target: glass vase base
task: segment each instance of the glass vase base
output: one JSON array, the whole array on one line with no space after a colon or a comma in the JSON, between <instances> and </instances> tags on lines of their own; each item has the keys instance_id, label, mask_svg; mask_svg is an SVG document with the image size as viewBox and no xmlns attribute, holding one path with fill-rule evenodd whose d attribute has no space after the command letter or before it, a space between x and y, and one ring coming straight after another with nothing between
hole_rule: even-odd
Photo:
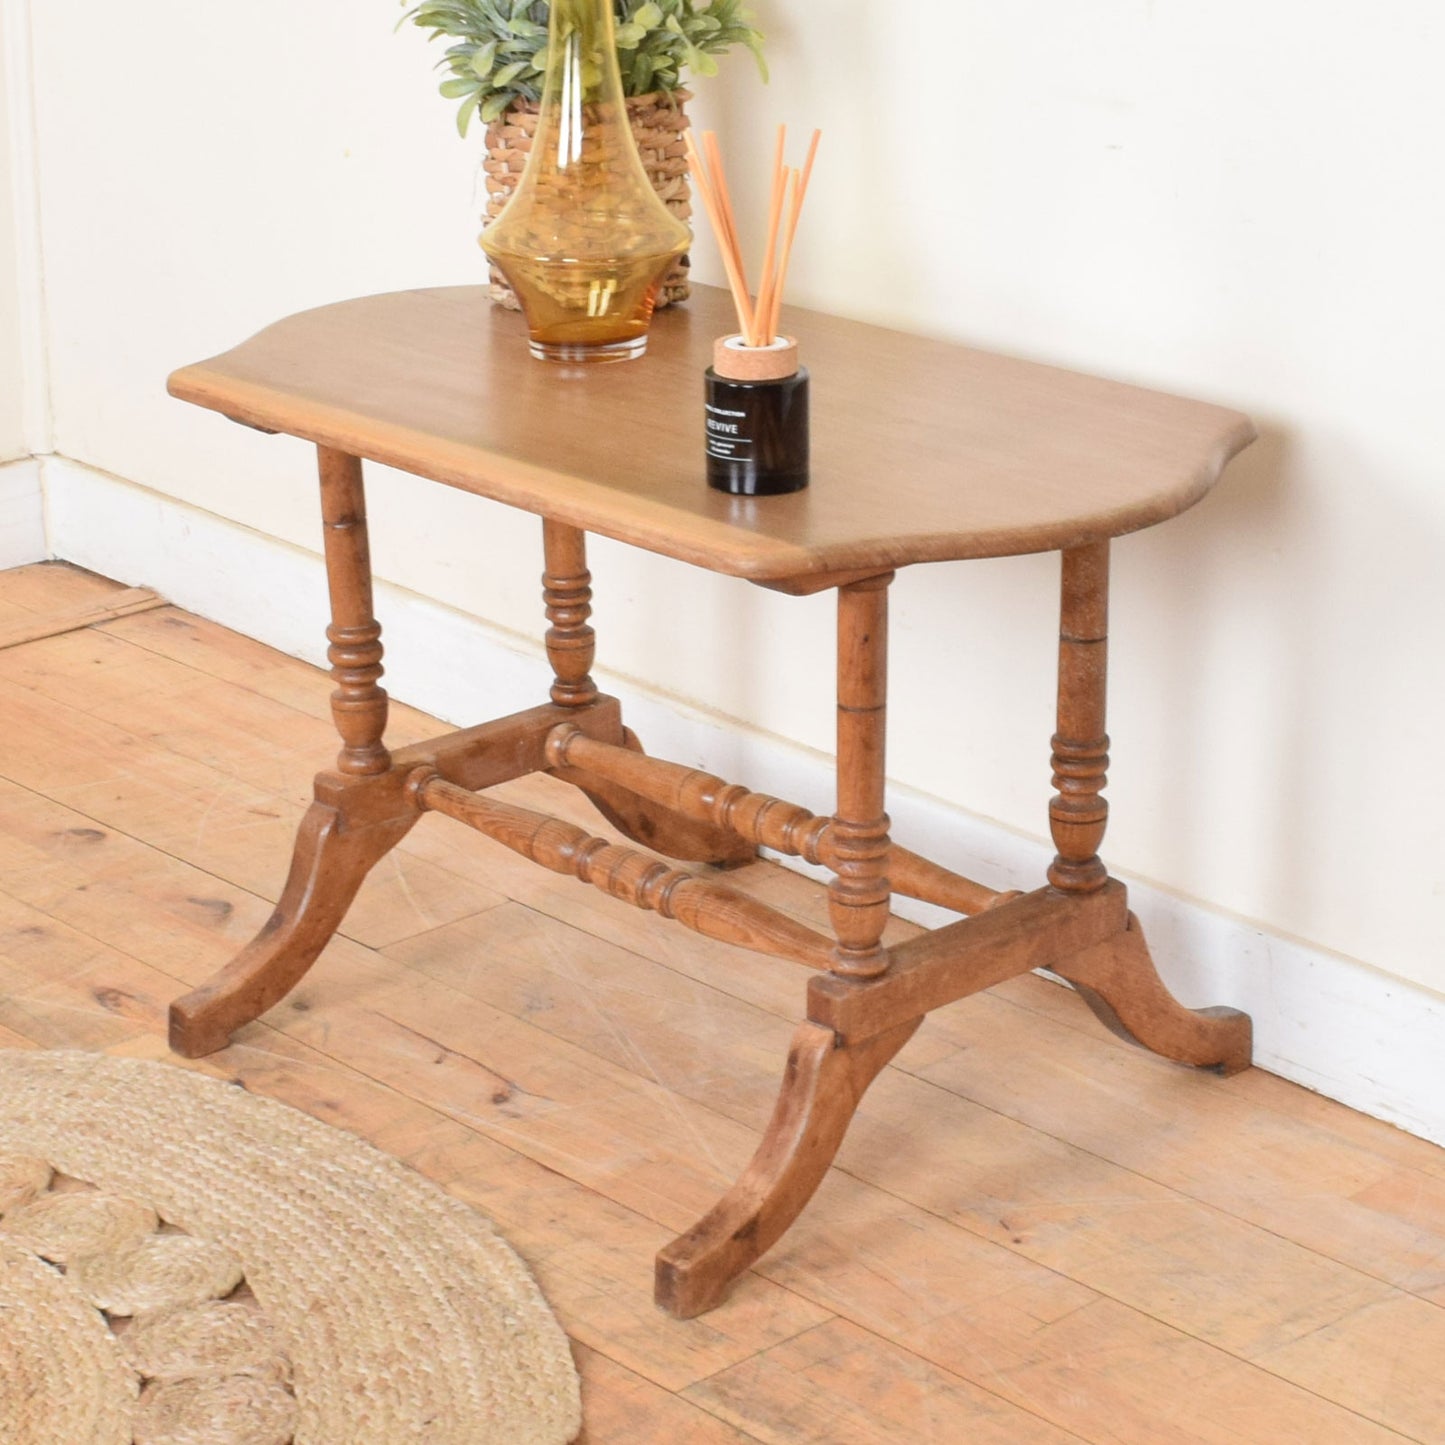
<instances>
[{"instance_id":1,"label":"glass vase base","mask_svg":"<svg viewBox=\"0 0 1445 1445\"><path fill-rule=\"evenodd\" d=\"M572 342L552 342L529 338L530 355L539 360L572 365L608 363L634 360L643 356L647 348L647 335L607 343L583 344Z\"/></svg>"}]
</instances>

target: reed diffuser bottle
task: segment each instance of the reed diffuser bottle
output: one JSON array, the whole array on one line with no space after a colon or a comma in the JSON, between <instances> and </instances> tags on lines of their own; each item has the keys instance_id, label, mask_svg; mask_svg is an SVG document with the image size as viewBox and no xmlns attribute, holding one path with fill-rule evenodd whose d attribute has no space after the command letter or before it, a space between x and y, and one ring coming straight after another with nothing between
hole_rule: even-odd
<instances>
[{"instance_id":1,"label":"reed diffuser bottle","mask_svg":"<svg viewBox=\"0 0 1445 1445\"><path fill-rule=\"evenodd\" d=\"M773 170L766 246L757 296L750 295L725 169L714 133L704 133L701 149L687 132L685 139L697 188L715 232L738 316L739 333L718 339L704 379L706 475L710 488L737 496L770 496L800 491L809 484L810 453L809 372L799 364L797 340L779 333L780 315L793 246L820 139L815 131L804 167L795 170L784 165L786 129L779 127Z\"/></svg>"},{"instance_id":2,"label":"reed diffuser bottle","mask_svg":"<svg viewBox=\"0 0 1445 1445\"><path fill-rule=\"evenodd\" d=\"M527 318L532 354L540 359L569 362L624 360L643 355L659 283L692 241L688 228L668 211L646 175L631 132L616 53L612 0L551 0L547 69L531 157L515 194L500 217L481 236L481 246L514 288Z\"/></svg>"},{"instance_id":3,"label":"reed diffuser bottle","mask_svg":"<svg viewBox=\"0 0 1445 1445\"><path fill-rule=\"evenodd\" d=\"M809 373L798 363L798 345L792 337L778 337L764 346L750 347L740 335L720 338L715 345L713 365L705 372L705 411L707 478L711 488L739 496L778 495L800 490L809 484Z\"/></svg>"}]
</instances>

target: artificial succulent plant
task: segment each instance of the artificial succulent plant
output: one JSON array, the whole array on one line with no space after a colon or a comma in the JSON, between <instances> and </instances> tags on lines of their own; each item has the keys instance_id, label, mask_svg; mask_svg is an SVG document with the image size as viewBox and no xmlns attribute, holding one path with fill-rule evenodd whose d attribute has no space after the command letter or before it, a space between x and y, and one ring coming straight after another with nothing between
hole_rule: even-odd
<instances>
[{"instance_id":1,"label":"artificial succulent plant","mask_svg":"<svg viewBox=\"0 0 1445 1445\"><path fill-rule=\"evenodd\" d=\"M516 100L538 101L547 55L549 8L548 0L421 0L403 18L449 42L439 65L449 73L440 88L443 96L460 101L457 123L463 136L476 114L486 123L499 118ZM684 72L708 77L717 72L717 56L740 44L752 51L766 79L761 35L741 0L614 0L618 57L627 96L674 91L683 84Z\"/></svg>"}]
</instances>

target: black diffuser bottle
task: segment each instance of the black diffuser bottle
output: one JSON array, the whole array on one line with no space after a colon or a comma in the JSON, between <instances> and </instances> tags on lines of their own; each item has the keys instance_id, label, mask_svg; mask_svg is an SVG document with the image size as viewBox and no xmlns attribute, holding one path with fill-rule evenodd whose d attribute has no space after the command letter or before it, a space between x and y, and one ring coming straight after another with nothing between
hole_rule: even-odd
<instances>
[{"instance_id":1,"label":"black diffuser bottle","mask_svg":"<svg viewBox=\"0 0 1445 1445\"><path fill-rule=\"evenodd\" d=\"M806 368L799 367L797 342L782 336L768 346L748 347L738 335L716 342L713 365L705 372L705 413L707 480L711 488L737 496L764 496L791 493L807 487L809 479L809 377Z\"/></svg>"}]
</instances>

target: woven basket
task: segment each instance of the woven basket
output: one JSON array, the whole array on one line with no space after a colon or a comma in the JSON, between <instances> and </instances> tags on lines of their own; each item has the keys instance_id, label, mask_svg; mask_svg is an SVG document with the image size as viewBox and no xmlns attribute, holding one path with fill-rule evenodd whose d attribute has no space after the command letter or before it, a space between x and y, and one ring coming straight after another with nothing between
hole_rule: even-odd
<instances>
[{"instance_id":1,"label":"woven basket","mask_svg":"<svg viewBox=\"0 0 1445 1445\"><path fill-rule=\"evenodd\" d=\"M689 126L684 107L691 94L684 89L628 98L626 102L634 136L645 169L660 197L677 219L689 224L692 211L683 131ZM518 101L487 128L487 199L486 224L490 225L501 213L520 180L530 154L539 108L536 102ZM684 253L659 288L656 306L662 307L686 300L690 293L688 282L690 258ZM491 299L511 310L521 309L517 297L495 266L491 267Z\"/></svg>"}]
</instances>

